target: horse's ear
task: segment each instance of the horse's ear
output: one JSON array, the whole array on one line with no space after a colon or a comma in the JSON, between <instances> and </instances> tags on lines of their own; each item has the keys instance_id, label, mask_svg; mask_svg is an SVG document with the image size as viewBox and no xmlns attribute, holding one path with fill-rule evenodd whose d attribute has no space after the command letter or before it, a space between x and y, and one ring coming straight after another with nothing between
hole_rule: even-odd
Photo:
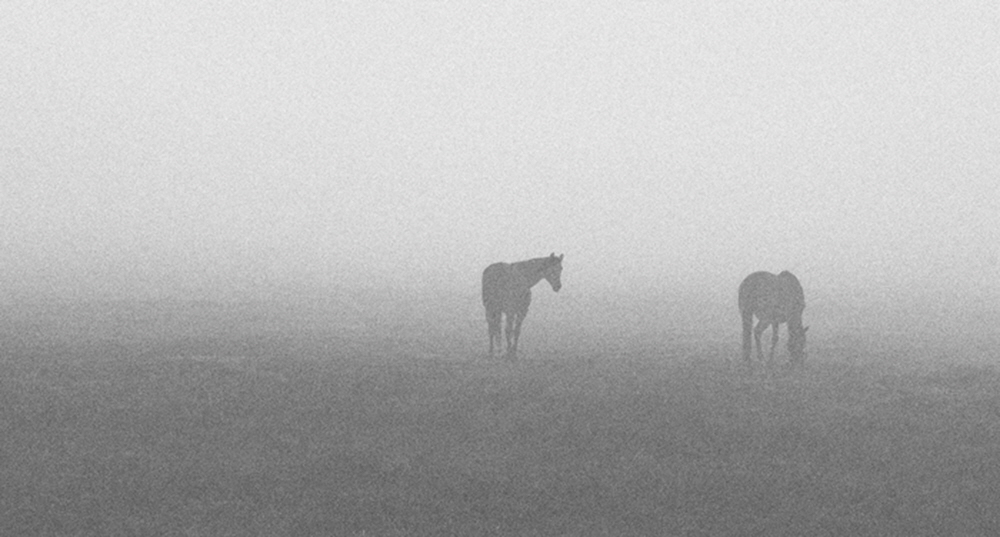
<instances>
[{"instance_id":1,"label":"horse's ear","mask_svg":"<svg viewBox=\"0 0 1000 537\"><path fill-rule=\"evenodd\" d=\"M550 258L554 258L556 257L553 251L551 254L550 252Z\"/></svg>"},{"instance_id":2,"label":"horse's ear","mask_svg":"<svg viewBox=\"0 0 1000 537\"><path fill-rule=\"evenodd\" d=\"M563 260L564 254L560 254L562 255L558 256L558 260L561 262Z\"/></svg>"}]
</instances>

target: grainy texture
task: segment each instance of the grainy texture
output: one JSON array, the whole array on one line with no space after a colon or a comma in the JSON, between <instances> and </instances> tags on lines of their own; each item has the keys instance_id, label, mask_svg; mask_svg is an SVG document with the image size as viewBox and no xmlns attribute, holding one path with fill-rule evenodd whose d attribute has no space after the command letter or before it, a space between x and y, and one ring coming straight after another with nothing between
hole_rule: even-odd
<instances>
[{"instance_id":1,"label":"grainy texture","mask_svg":"<svg viewBox=\"0 0 1000 537\"><path fill-rule=\"evenodd\" d=\"M619 344L614 350L573 349L540 353L517 363L486 359L473 349L433 359L416 357L427 341L374 337L361 343L301 335L235 341L221 336L46 347L26 344L5 347L0 394L0 534L11 535L775 535L991 534L1000 528L1000 371L961 354L926 356L861 347L816 347L804 369L745 367L738 359L738 340L728 346Z\"/></svg>"}]
</instances>

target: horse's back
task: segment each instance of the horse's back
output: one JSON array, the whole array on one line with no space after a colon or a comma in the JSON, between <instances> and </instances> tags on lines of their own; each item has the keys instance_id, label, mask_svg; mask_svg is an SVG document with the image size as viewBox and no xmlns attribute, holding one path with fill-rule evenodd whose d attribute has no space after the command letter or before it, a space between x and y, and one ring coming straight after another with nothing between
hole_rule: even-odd
<instances>
[{"instance_id":1,"label":"horse's back","mask_svg":"<svg viewBox=\"0 0 1000 537\"><path fill-rule=\"evenodd\" d=\"M792 273L785 271L777 275L764 271L758 271L747 276L740 285L738 302L740 311L744 314L755 314L784 322L793 315L800 314L804 307L804 296L801 284Z\"/></svg>"}]
</instances>

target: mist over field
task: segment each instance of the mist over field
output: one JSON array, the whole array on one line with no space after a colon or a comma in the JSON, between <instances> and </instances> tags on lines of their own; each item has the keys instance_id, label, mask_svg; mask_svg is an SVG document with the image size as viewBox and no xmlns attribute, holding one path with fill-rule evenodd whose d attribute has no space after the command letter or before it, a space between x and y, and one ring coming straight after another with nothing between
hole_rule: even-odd
<instances>
[{"instance_id":1,"label":"mist over field","mask_svg":"<svg viewBox=\"0 0 1000 537\"><path fill-rule=\"evenodd\" d=\"M423 290L363 287L286 289L264 296L218 300L88 300L51 298L21 301L2 307L5 342L31 341L35 344L102 342L128 344L143 341L165 343L175 339L201 340L273 337L289 341L305 338L328 341L330 345L348 341L361 346L386 339L398 340L400 352L412 357L467 361L484 360L487 344L485 316L478 288L427 288ZM718 290L647 291L637 294L588 292L574 287L572 265L567 264L562 291L555 294L544 281L534 288L532 305L524 325L522 351L526 359L628 349L654 350L676 344L699 345L719 350L711 359L737 360L742 328L734 288L725 293ZM814 293L805 281L807 307L802 318L810 328L810 359L828 361L856 360L870 351L890 348L940 360L993 359L1000 339L1000 306L988 298L926 291L907 295L884 293ZM779 354L784 351L788 329L781 325ZM770 330L762 338L769 345Z\"/></svg>"},{"instance_id":2,"label":"mist over field","mask_svg":"<svg viewBox=\"0 0 1000 537\"><path fill-rule=\"evenodd\" d=\"M316 296L353 288L392 289L394 296L439 289L462 296L475 293L484 266L565 252L568 296L628 304L633 297L680 293L722 308L743 276L755 270L790 270L805 282L810 303L838 302L848 308L904 309L907 301L942 303L947 310L1000 297L1000 159L994 145L1000 134L1000 62L991 38L998 30L997 5L979 0L924 7L895 1L873 6L792 6L773 1L749 6L699 2L606 4L586 9L525 3L489 7L257 2L250 6L178 3L122 6L90 1L65 14L43 4L16 1L5 6L1 114L0 244L3 248L0 304L42 298L96 300L254 300L288 292ZM427 308L471 315L471 307L447 302Z\"/></svg>"}]
</instances>

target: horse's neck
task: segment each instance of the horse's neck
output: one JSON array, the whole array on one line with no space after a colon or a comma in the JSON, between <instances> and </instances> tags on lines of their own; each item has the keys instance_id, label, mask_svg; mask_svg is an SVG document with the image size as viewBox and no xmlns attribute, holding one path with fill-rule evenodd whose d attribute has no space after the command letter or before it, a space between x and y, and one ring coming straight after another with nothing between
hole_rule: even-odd
<instances>
[{"instance_id":1,"label":"horse's neck","mask_svg":"<svg viewBox=\"0 0 1000 537\"><path fill-rule=\"evenodd\" d=\"M515 269L524 278L529 289L538 283L543 278L544 258L542 259L530 260L514 264Z\"/></svg>"},{"instance_id":2,"label":"horse's neck","mask_svg":"<svg viewBox=\"0 0 1000 537\"><path fill-rule=\"evenodd\" d=\"M790 316L787 322L790 331L799 331L803 328L802 315L802 311L794 313Z\"/></svg>"}]
</instances>

